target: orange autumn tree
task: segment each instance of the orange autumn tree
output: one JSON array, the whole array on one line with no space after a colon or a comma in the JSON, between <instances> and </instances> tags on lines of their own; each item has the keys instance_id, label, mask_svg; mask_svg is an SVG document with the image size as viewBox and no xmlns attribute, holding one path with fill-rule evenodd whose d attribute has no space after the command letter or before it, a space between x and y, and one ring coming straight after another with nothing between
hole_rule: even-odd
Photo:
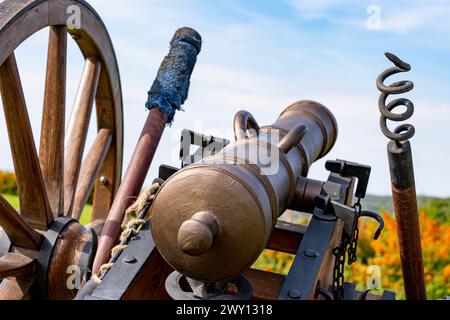
<instances>
[{"instance_id":1,"label":"orange autumn tree","mask_svg":"<svg viewBox=\"0 0 450 320\"><path fill-rule=\"evenodd\" d=\"M18 195L17 194L17 187L16 178L14 173L0 171L0 194Z\"/></svg>"},{"instance_id":2,"label":"orange autumn tree","mask_svg":"<svg viewBox=\"0 0 450 320\"><path fill-rule=\"evenodd\" d=\"M372 237L377 225L364 217L359 221L360 233L358 248L358 260L349 267L346 263L345 281L356 283L359 290L365 290L367 281L371 274L368 270L369 266L379 266L381 273L381 288L397 292L397 299L405 299L403 284L395 220L389 213L385 212L383 216L385 221L385 227L380 237L376 242ZM428 299L439 299L450 294L450 224L441 222L428 216L423 210L420 215L422 243ZM287 274L294 258L294 256L268 250L258 259L255 267L266 271Z\"/></svg>"},{"instance_id":3,"label":"orange autumn tree","mask_svg":"<svg viewBox=\"0 0 450 320\"><path fill-rule=\"evenodd\" d=\"M367 267L373 265L378 266L381 270L381 288L397 292L397 299L405 299L403 284L395 219L388 213L384 213L383 217L385 221L385 228L380 238L376 241L371 238L371 236L375 230L376 225L370 221L362 218L359 224L360 228L360 237L358 251L358 261L351 266L347 268L346 273L347 279L359 285L359 289L366 289L365 285L370 274L367 273ZM425 212L420 211L421 238L424 260L425 277L428 299L439 299L450 294L450 225L436 221L428 216Z\"/></svg>"}]
</instances>

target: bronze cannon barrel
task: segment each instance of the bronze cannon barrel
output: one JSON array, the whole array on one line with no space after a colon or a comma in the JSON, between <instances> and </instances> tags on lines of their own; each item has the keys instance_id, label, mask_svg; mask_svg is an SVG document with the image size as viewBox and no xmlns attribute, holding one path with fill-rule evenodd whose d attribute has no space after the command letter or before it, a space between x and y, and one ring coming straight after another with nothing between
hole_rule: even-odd
<instances>
[{"instance_id":1,"label":"bronze cannon barrel","mask_svg":"<svg viewBox=\"0 0 450 320\"><path fill-rule=\"evenodd\" d=\"M237 114L234 125L236 140L218 153L182 169L168 179L162 186L157 195L152 208L151 229L156 246L163 257L175 270L192 279L210 282L228 280L239 275L253 264L266 246L278 218L289 206L294 196L298 178L301 176L306 177L311 164L328 153L335 143L337 135L337 125L334 117L328 109L319 103L311 101L300 101L287 108L274 124L260 128L252 116L248 113L242 111Z\"/></svg>"}]
</instances>

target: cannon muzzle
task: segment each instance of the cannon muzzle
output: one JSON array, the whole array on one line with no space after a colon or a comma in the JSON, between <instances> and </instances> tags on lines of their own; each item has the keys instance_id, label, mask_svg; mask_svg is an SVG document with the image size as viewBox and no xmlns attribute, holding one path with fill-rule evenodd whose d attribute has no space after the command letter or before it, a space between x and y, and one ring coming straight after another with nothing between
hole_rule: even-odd
<instances>
[{"instance_id":1,"label":"cannon muzzle","mask_svg":"<svg viewBox=\"0 0 450 320\"><path fill-rule=\"evenodd\" d=\"M260 128L253 117L249 113L242 111L237 114L234 124L236 140L218 153L186 167L182 169L168 179L162 186L155 199L152 210L151 225L152 233L156 246L163 257L175 270L188 277L199 281L214 282L231 279L239 275L254 263L266 246L278 218L290 205L294 197L298 178L302 176L306 178L310 165L328 153L335 143L337 135L337 124L331 112L321 104L311 101L300 101L287 108L273 125Z\"/></svg>"}]
</instances>

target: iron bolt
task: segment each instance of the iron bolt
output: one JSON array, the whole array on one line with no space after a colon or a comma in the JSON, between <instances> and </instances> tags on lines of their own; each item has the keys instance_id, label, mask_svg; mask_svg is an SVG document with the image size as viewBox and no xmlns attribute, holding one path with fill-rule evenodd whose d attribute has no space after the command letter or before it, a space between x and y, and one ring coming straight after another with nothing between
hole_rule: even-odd
<instances>
[{"instance_id":1,"label":"iron bolt","mask_svg":"<svg viewBox=\"0 0 450 320\"><path fill-rule=\"evenodd\" d=\"M137 259L134 257L127 256L123 258L123 262L128 264L132 264L137 262Z\"/></svg>"},{"instance_id":2,"label":"iron bolt","mask_svg":"<svg viewBox=\"0 0 450 320\"><path fill-rule=\"evenodd\" d=\"M299 291L295 289L291 290L288 293L289 298L297 300L301 298L301 295Z\"/></svg>"},{"instance_id":3,"label":"iron bolt","mask_svg":"<svg viewBox=\"0 0 450 320\"><path fill-rule=\"evenodd\" d=\"M72 38L76 41L80 40L81 38L81 36L77 34L72 34Z\"/></svg>"},{"instance_id":4,"label":"iron bolt","mask_svg":"<svg viewBox=\"0 0 450 320\"><path fill-rule=\"evenodd\" d=\"M100 182L104 185L107 185L109 183L107 178L105 176L101 176L100 178Z\"/></svg>"},{"instance_id":5,"label":"iron bolt","mask_svg":"<svg viewBox=\"0 0 450 320\"><path fill-rule=\"evenodd\" d=\"M306 250L304 252L304 256L308 258L316 258L318 255L318 253L311 249Z\"/></svg>"}]
</instances>

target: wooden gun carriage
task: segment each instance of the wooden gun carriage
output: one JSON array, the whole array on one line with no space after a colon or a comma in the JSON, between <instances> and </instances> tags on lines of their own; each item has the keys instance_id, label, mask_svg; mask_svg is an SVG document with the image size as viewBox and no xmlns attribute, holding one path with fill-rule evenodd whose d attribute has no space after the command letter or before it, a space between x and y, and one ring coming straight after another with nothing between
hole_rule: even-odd
<instances>
[{"instance_id":1,"label":"wooden gun carriage","mask_svg":"<svg viewBox=\"0 0 450 320\"><path fill-rule=\"evenodd\" d=\"M126 228L129 233L119 239L126 210L139 195L164 128L187 97L190 76L201 48L201 36L189 27L178 30L171 42L171 48L149 93L149 115L125 175L122 180L123 122L122 95L117 61L107 30L95 10L82 0L5 0L0 5L0 87L20 198L20 214L0 195L0 224L2 228L0 250L0 299L103 299L107 300L134 299L286 299L295 300L318 299L394 299L393 293L387 291L381 296L356 291L356 285L343 282L343 255L353 240L359 217L365 215L377 219L382 229L382 219L374 213L361 210L360 201L365 195L371 167L340 160L327 162L326 169L331 172L327 182L307 179L308 166L331 150L337 135L337 125L331 112L319 103L302 101L288 108L274 125L260 128L252 116L244 111L237 114L235 122L236 142L184 131L181 158L183 162L181 169L161 165L157 190L152 190L137 216L139 222ZM44 104L39 151L35 145L14 52L21 43L38 31L49 26L49 39ZM180 175L196 170L201 173L213 167L217 170L208 183L214 184L217 193L234 195L220 199L211 197L210 202L216 211L186 213L180 219L167 209L172 204L170 187ZM264 178L254 172L255 166L232 166L227 163L221 168L206 161L231 149L260 142L263 136L274 134L278 132L281 167L288 178ZM85 66L70 119L65 127L67 44L68 34L75 40L85 59ZM288 276L251 269L251 265L264 248L296 255ZM312 217L309 226L278 221L278 217L288 209L310 213ZM247 231L231 235L228 242L220 240L238 227L221 211L228 213L217 201L240 213ZM88 129L94 102L96 107L98 135L83 159ZM78 222L90 194L94 194L91 223L85 227ZM218 176L220 170L242 184L243 191L227 189L224 183L215 185L218 178L226 180L226 175ZM68 25L67 9L75 6L82 16L82 24L76 27ZM68 269L74 265L82 281L75 288L68 286ZM247 249L229 251L230 256L243 263L230 264L225 253L234 241ZM237 204L255 202L261 211L246 210L249 221ZM193 156L188 151L192 143L200 146ZM176 230L169 233L168 221L175 221ZM222 260L197 258L209 254ZM249 188L247 182L256 176L260 177ZM259 222L258 213L265 219L259 232ZM245 199L246 190L256 197Z\"/></svg>"}]
</instances>

